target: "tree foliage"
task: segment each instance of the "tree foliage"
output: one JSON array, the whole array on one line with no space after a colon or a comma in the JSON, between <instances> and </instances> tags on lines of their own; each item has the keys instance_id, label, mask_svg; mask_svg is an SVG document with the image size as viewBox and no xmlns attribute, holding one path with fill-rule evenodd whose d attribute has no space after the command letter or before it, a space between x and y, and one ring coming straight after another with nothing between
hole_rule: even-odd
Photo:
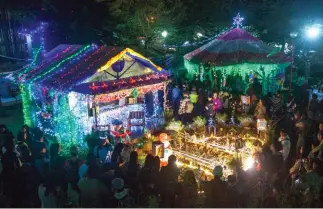
<instances>
[{"instance_id":1,"label":"tree foliage","mask_svg":"<svg viewBox=\"0 0 323 209\"><path fill-rule=\"evenodd\" d=\"M126 45L134 45L138 43L144 44L145 48L149 48L154 44L159 42L160 43L164 41L161 35L162 31L166 30L169 35L169 39L175 39L178 35L179 25L185 17L186 8L183 0L158 0L160 1L152 0L112 0L103 2L108 9L113 18L114 33L119 44Z\"/></svg>"}]
</instances>

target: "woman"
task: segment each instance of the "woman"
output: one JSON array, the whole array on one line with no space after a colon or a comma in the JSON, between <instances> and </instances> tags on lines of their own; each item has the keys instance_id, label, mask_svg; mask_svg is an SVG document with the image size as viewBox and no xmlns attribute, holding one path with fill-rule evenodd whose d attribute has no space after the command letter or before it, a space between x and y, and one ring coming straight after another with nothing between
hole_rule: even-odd
<instances>
[{"instance_id":1,"label":"woman","mask_svg":"<svg viewBox=\"0 0 323 209\"><path fill-rule=\"evenodd\" d=\"M198 193L198 188L194 173L192 170L188 170L184 175L184 180L180 186L180 188L178 196L178 207L189 208L194 208L195 206Z\"/></svg>"},{"instance_id":2,"label":"woman","mask_svg":"<svg viewBox=\"0 0 323 209\"><path fill-rule=\"evenodd\" d=\"M142 197L140 200L143 204L147 202L147 199L155 194L156 184L155 179L153 173L155 172L153 171L154 165L154 158L152 155L148 154L145 159L145 162L143 168L140 170L139 175L139 179L138 177L139 182L140 190L141 188Z\"/></svg>"},{"instance_id":3,"label":"woman","mask_svg":"<svg viewBox=\"0 0 323 209\"><path fill-rule=\"evenodd\" d=\"M254 115L256 118L257 119L265 119L266 115L266 108L262 99L260 99L256 107Z\"/></svg>"},{"instance_id":4,"label":"woman","mask_svg":"<svg viewBox=\"0 0 323 209\"><path fill-rule=\"evenodd\" d=\"M223 104L220 98L219 98L217 93L213 93L213 105L215 106L213 106L216 113L220 112L222 110L223 106Z\"/></svg>"},{"instance_id":5,"label":"woman","mask_svg":"<svg viewBox=\"0 0 323 209\"><path fill-rule=\"evenodd\" d=\"M134 193L137 193L138 189L138 175L140 170L140 166L138 163L138 155L136 151L132 151L130 154L130 159L128 163L124 164L121 168L123 175L123 179L125 179L125 182L128 187L131 188Z\"/></svg>"}]
</instances>

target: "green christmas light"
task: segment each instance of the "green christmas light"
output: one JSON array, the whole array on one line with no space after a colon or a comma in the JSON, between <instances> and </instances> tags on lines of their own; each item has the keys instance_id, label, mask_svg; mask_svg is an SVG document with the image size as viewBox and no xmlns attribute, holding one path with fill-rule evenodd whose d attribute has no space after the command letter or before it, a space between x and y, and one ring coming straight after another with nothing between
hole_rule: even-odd
<instances>
[{"instance_id":1,"label":"green christmas light","mask_svg":"<svg viewBox=\"0 0 323 209\"><path fill-rule=\"evenodd\" d=\"M31 111L32 108L30 96L31 96L30 87L30 85L26 85L20 84L21 97L22 101L23 108L24 122L26 125L31 126L33 125L33 119Z\"/></svg>"},{"instance_id":2,"label":"green christmas light","mask_svg":"<svg viewBox=\"0 0 323 209\"><path fill-rule=\"evenodd\" d=\"M60 67L68 61L73 60L71 59L75 59L85 51L91 47L90 45L85 45L87 46L82 47L79 51L64 59L51 68L46 71L47 72L42 73L30 80L30 82L35 82L33 81L37 80L42 77L46 76L46 75Z\"/></svg>"},{"instance_id":3,"label":"green christmas light","mask_svg":"<svg viewBox=\"0 0 323 209\"><path fill-rule=\"evenodd\" d=\"M54 124L54 131L59 142L67 142L74 143L79 140L78 138L79 134L78 133L79 128L76 120L76 116L71 112L68 97L66 94L60 94L54 102L53 106L54 106L53 120Z\"/></svg>"},{"instance_id":4,"label":"green christmas light","mask_svg":"<svg viewBox=\"0 0 323 209\"><path fill-rule=\"evenodd\" d=\"M215 73L219 71L223 74L223 78L227 78L229 75L234 76L238 75L243 77L248 76L254 73L257 74L258 78L262 80L263 90L264 93L269 92L273 87L277 89L276 81L272 79L276 74L284 72L285 67L286 68L290 63L276 64L268 64L246 63L233 65L223 66L210 66L209 72ZM200 75L200 69L205 67L201 64L197 64L184 59L184 65L187 70L187 77L189 80L193 80L195 76ZM247 82L243 81L246 87L247 89Z\"/></svg>"}]
</instances>

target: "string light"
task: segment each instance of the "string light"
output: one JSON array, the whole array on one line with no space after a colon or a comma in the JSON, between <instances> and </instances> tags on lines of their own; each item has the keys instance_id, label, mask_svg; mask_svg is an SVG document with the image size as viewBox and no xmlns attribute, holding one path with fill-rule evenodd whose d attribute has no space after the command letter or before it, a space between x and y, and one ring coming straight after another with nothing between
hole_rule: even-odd
<instances>
[{"instance_id":1,"label":"string light","mask_svg":"<svg viewBox=\"0 0 323 209\"><path fill-rule=\"evenodd\" d=\"M70 56L62 60L54 66L47 70L47 71L36 76L31 79L30 82L34 82L42 77L46 76L47 75L51 72L55 70L60 67L61 67L61 65L69 61L74 61L79 58L77 57L82 54L85 51L91 47L90 45L85 45L87 46L82 47L79 51L74 54L73 54Z\"/></svg>"},{"instance_id":2,"label":"string light","mask_svg":"<svg viewBox=\"0 0 323 209\"><path fill-rule=\"evenodd\" d=\"M138 87L122 90L116 92L105 94L101 94L96 96L94 100L99 103L108 103L119 99L122 98L130 96L134 89L136 88L138 89L138 93L139 95L143 95L149 92L151 92L163 89L164 85L164 83L160 83L158 84L148 85L146 86Z\"/></svg>"}]
</instances>

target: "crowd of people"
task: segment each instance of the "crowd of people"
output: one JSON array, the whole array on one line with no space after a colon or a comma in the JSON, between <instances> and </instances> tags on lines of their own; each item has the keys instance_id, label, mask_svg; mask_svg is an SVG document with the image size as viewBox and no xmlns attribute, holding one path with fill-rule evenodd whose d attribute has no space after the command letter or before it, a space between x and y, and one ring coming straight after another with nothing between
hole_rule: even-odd
<instances>
[{"instance_id":1,"label":"crowd of people","mask_svg":"<svg viewBox=\"0 0 323 209\"><path fill-rule=\"evenodd\" d=\"M280 92L264 97L251 93L248 112L252 112L255 119L272 118L276 116L286 115L276 127L280 135L270 143L264 146L262 151L255 154L256 164L252 169L245 171L237 163L234 174L224 178L222 166L215 166L212 180L202 179L192 170L186 169L182 170L177 165L175 156L171 155L168 159L168 165L161 167L160 157L148 153L142 166L138 161L138 154L130 143L115 143L107 139L101 139L99 144L93 150L89 150L85 160L79 158L79 147L71 146L67 156L61 153L63 144L49 142L40 130L32 130L24 124L16 138L4 125L0 125L1 186L0 207L133 207L273 207L282 206L303 207L305 202L302 198L308 194L313 198L313 191L319 197L312 200L308 206L322 206L319 201L323 190L322 164L323 156L323 124L318 116L323 110L315 94L307 105L298 103L291 94L284 103ZM203 115L209 119L213 120L215 115L224 111L234 115L235 110L241 105L240 97L233 96L223 92L214 92L209 96L205 96L205 91L193 89L189 92L176 86L172 92L172 103L175 117L189 123L193 116ZM286 197L288 203L283 203L282 197Z\"/></svg>"}]
</instances>

